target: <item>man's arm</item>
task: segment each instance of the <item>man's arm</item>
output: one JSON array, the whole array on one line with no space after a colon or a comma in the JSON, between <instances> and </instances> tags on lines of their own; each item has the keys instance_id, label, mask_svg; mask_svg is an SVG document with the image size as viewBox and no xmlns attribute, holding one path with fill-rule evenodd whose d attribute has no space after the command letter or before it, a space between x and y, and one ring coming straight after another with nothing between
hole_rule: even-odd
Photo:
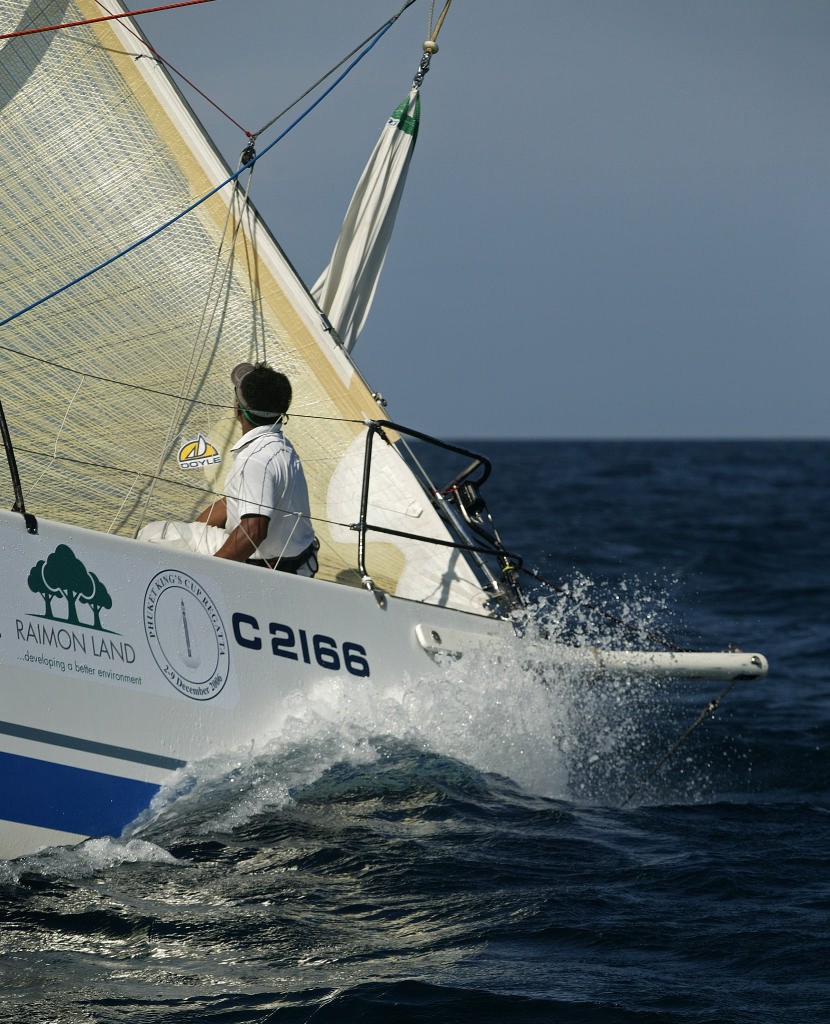
<instances>
[{"instance_id":1,"label":"man's arm","mask_svg":"<svg viewBox=\"0 0 830 1024\"><path fill-rule=\"evenodd\" d=\"M205 509L196 517L196 521L205 523L210 526L225 527L227 516L226 502L224 497L218 499Z\"/></svg>"},{"instance_id":2,"label":"man's arm","mask_svg":"<svg viewBox=\"0 0 830 1024\"><path fill-rule=\"evenodd\" d=\"M267 535L269 523L269 517L261 515L249 515L243 517L241 522L229 535L223 544L215 553L215 557L223 558L243 562L250 558L254 551Z\"/></svg>"}]
</instances>

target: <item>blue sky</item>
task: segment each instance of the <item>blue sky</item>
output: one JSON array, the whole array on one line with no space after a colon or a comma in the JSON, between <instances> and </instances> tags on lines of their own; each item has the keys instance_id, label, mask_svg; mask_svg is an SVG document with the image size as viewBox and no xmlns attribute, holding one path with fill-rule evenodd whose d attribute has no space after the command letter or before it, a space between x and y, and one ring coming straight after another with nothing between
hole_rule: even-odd
<instances>
[{"instance_id":1,"label":"blue sky","mask_svg":"<svg viewBox=\"0 0 830 1024\"><path fill-rule=\"evenodd\" d=\"M421 132L375 307L353 354L371 386L386 396L393 419L450 438L539 437L829 437L830 362L830 3L815 0L454 0L423 92ZM256 130L401 7L403 0L218 0L141 20L155 47L247 128ZM405 95L421 54L430 14L430 0L419 0L326 102L256 166L254 200L303 278L311 283L327 262L352 190L388 114ZM245 136L188 94L228 160L235 164Z\"/></svg>"}]
</instances>

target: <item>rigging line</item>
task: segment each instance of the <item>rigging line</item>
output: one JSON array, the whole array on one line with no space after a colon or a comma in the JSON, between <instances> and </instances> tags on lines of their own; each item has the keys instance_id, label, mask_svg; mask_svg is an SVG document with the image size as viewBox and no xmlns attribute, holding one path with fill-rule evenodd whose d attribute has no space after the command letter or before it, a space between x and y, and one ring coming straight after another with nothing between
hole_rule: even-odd
<instances>
[{"instance_id":1,"label":"rigging line","mask_svg":"<svg viewBox=\"0 0 830 1024\"><path fill-rule=\"evenodd\" d=\"M490 546L486 547L479 545L433 537L425 536L388 527L384 527L367 522L363 524L357 523L339 525L347 525L350 530L357 531L363 529L381 534L403 538L447 548L497 557L503 555L509 558L515 563L511 568L515 568L522 561L512 553Z\"/></svg>"},{"instance_id":2,"label":"rigging line","mask_svg":"<svg viewBox=\"0 0 830 1024\"><path fill-rule=\"evenodd\" d=\"M200 493L215 500L220 497L226 497L224 492L162 474L98 461L93 462L64 454L55 457L36 449L18 446L17 450L36 458L43 457L52 459L52 461L89 469L100 470L133 478L132 490L136 485L136 481L143 478L150 481L159 482L181 489ZM490 547L463 543L409 533L367 523L365 527L367 531L409 539L426 544L486 555L495 555L499 553ZM357 527L354 523L330 519L320 515L311 514L307 517L310 523L318 523L354 531ZM296 514L291 510L278 507L277 510L287 515Z\"/></svg>"},{"instance_id":3,"label":"rigging line","mask_svg":"<svg viewBox=\"0 0 830 1024\"><path fill-rule=\"evenodd\" d=\"M125 517L125 508L141 478L141 474L136 472L133 477L132 481L123 496L120 504L115 510L110 520L106 533L111 535L115 533L119 522L123 522Z\"/></svg>"},{"instance_id":4,"label":"rigging line","mask_svg":"<svg viewBox=\"0 0 830 1024\"><path fill-rule=\"evenodd\" d=\"M183 81L220 114L246 135L249 139L253 138L252 133L247 129L180 70L159 53L152 45L146 43L154 58L176 75ZM136 59L145 55L137 54Z\"/></svg>"},{"instance_id":5,"label":"rigging line","mask_svg":"<svg viewBox=\"0 0 830 1024\"><path fill-rule=\"evenodd\" d=\"M216 334L221 333L223 295L225 304L231 287L237 242L247 204L248 190L243 198L239 198L240 183L236 180L231 202L228 206L220 242L214 261L199 324L196 330L194 343L181 383L181 396L172 414L168 437L171 431L181 428L174 427L174 421L181 415L184 407L192 405L194 400L183 396L194 389L198 364L203 356L209 337L214 331L214 323L219 319L220 327ZM238 205L241 213L236 218L234 208ZM223 252L226 248L227 254L223 262Z\"/></svg>"},{"instance_id":6,"label":"rigging line","mask_svg":"<svg viewBox=\"0 0 830 1024\"><path fill-rule=\"evenodd\" d=\"M93 462L61 453L55 459L50 453L24 446L17 446L17 450L35 458L46 458L59 463L137 478L153 480L170 485L181 490L188 490L208 496L225 497L224 492L194 483L189 483L179 478L135 468L97 461ZM386 535L399 537L437 546L486 555L499 554L494 549L487 547L409 533L366 523L366 530ZM355 523L330 519L320 515L311 514L307 517L311 523L321 523L353 531L357 528ZM293 510L278 508L278 511L293 515Z\"/></svg>"},{"instance_id":7,"label":"rigging line","mask_svg":"<svg viewBox=\"0 0 830 1024\"><path fill-rule=\"evenodd\" d=\"M730 681L718 696L709 701L692 724L687 728L667 750L646 777L628 796L621 806L625 807L630 803L636 794L640 790L652 780L662 766L703 722L714 714L722 701L740 680L737 678Z\"/></svg>"},{"instance_id":8,"label":"rigging line","mask_svg":"<svg viewBox=\"0 0 830 1024\"><path fill-rule=\"evenodd\" d=\"M202 400L196 401L185 396L164 390L151 388L114 378L79 370L75 367L71 367L65 364L57 363L52 359L31 353L27 353L9 346L0 345L0 350L21 358L46 365L53 369L58 370L90 380L99 382L150 395L173 399L182 402L189 401L209 408L224 409L229 409L233 407L224 403L210 402ZM310 414L304 414L309 418L315 418ZM363 422L356 420L352 422Z\"/></svg>"},{"instance_id":9,"label":"rigging line","mask_svg":"<svg viewBox=\"0 0 830 1024\"><path fill-rule=\"evenodd\" d=\"M209 409L231 411L234 406L221 402L214 402L190 397L170 391L144 386L78 369L32 353L27 353L9 346L0 345L0 350L23 359L47 365L51 368L86 379L154 396L172 399L176 402L194 404ZM365 418L334 416L311 413L292 412L290 418L358 425L365 425Z\"/></svg>"},{"instance_id":10,"label":"rigging line","mask_svg":"<svg viewBox=\"0 0 830 1024\"><path fill-rule=\"evenodd\" d=\"M379 32L384 32L394 24L401 16L417 0L407 0L398 12L380 27L368 36L351 51L292 102L279 113L253 133L249 133L251 138L256 139L271 127L290 110L299 103L332 75Z\"/></svg>"},{"instance_id":11,"label":"rigging line","mask_svg":"<svg viewBox=\"0 0 830 1024\"><path fill-rule=\"evenodd\" d=\"M144 37L128 26L129 32L146 45L156 59L175 74L216 110L238 128L251 140L255 140L331 76L379 31L373 32L286 107L255 132L248 130L190 79L156 50ZM406 9L417 0L408 0L401 9L384 24L389 26L399 19ZM449 6L449 1L439 22L438 30ZM100 6L106 10L101 0L97 0ZM433 29L430 23L430 34ZM137 58L143 56L138 53Z\"/></svg>"},{"instance_id":12,"label":"rigging line","mask_svg":"<svg viewBox=\"0 0 830 1024\"><path fill-rule=\"evenodd\" d=\"M248 195L247 187L243 199L239 199L240 183L238 179L234 184L234 193L226 214L222 237L216 255L206 296L187 367L180 383L182 396L189 390L193 391L196 381L197 368L204 353L217 316L220 322L219 335L223 318L219 313L223 293L226 301L231 285L237 236L240 232ZM193 407L195 399L181 397L175 404L168 423L167 433L161 446L155 475L151 479L144 497L143 507L139 515L139 521L143 524L152 500L156 482L160 476L162 467L174 449L174 439L181 431L184 425L186 410ZM234 217L234 208L238 203L240 207L240 217ZM228 255L223 264L222 252L227 246ZM249 188L252 171L247 182ZM211 309L211 295L214 297Z\"/></svg>"},{"instance_id":13,"label":"rigging line","mask_svg":"<svg viewBox=\"0 0 830 1024\"><path fill-rule=\"evenodd\" d=\"M147 47L154 59L164 66L184 82L220 114L229 121L249 138L253 138L251 133L230 114L220 106L207 94L179 69L158 52L144 35L138 30L126 23L125 30L142 44ZM132 57L137 60L147 55L139 53L128 53L124 51L115 51ZM95 0L100 8L109 13L107 8L102 0Z\"/></svg>"},{"instance_id":14,"label":"rigging line","mask_svg":"<svg viewBox=\"0 0 830 1024\"><path fill-rule=\"evenodd\" d=\"M452 2L452 0L446 0L446 2L442 12L435 26L434 31L430 30L429 42L435 43L440 32Z\"/></svg>"},{"instance_id":15,"label":"rigging line","mask_svg":"<svg viewBox=\"0 0 830 1024\"><path fill-rule=\"evenodd\" d=\"M69 28L79 27L95 23L126 18L138 15L149 14L182 7L209 2L214 0L179 0L179 2L138 10L128 11L114 14L110 13L106 15L70 22L19 30L11 33L0 34L0 39L6 39Z\"/></svg>"},{"instance_id":16,"label":"rigging line","mask_svg":"<svg viewBox=\"0 0 830 1024\"><path fill-rule=\"evenodd\" d=\"M236 182L237 225L234 240L241 234L241 257L237 257L243 259L243 265L247 270L250 287L252 342L256 361L267 361L267 327L264 306L257 238L259 225L249 201L253 174L252 168L243 190ZM242 225L247 222L248 232L242 231ZM244 153L240 160L245 159Z\"/></svg>"},{"instance_id":17,"label":"rigging line","mask_svg":"<svg viewBox=\"0 0 830 1024\"><path fill-rule=\"evenodd\" d=\"M0 328L54 298L121 259L175 224L231 183L236 182L241 175L278 144L320 104L370 52L397 20L397 16L385 24L371 41L327 89L281 133L258 154L253 154L249 160L223 181L147 234L130 245L51 292L1 320ZM416 0L408 0L404 10Z\"/></svg>"},{"instance_id":18,"label":"rigging line","mask_svg":"<svg viewBox=\"0 0 830 1024\"><path fill-rule=\"evenodd\" d=\"M86 380L86 376L81 374L76 388L74 393L71 397L67 406L62 420L54 440L54 446L52 459L45 464L40 474L37 476L28 489L29 494L34 494L40 482L54 461L59 458L59 444L61 436L66 426L72 406L85 384Z\"/></svg>"},{"instance_id":19,"label":"rigging line","mask_svg":"<svg viewBox=\"0 0 830 1024\"><path fill-rule=\"evenodd\" d=\"M281 509L276 506L276 510L281 512L285 518L293 516L294 522L279 554L275 556L278 561L285 557L288 546L302 519L308 519L311 524L314 518L310 515L307 517L298 512L292 513L288 510ZM240 526L246 538L253 543L256 551L259 546L244 525L244 519L248 517L243 517L240 521ZM263 509L269 507L265 505L260 505Z\"/></svg>"},{"instance_id":20,"label":"rigging line","mask_svg":"<svg viewBox=\"0 0 830 1024\"><path fill-rule=\"evenodd\" d=\"M107 473L141 479L154 479L175 488L196 492L206 496L225 497L224 492L216 490L212 487L187 482L178 477L169 476L131 467L98 461L91 461L61 453L55 456L51 452L16 444L15 451L37 459L44 459L61 465L66 464L83 469L102 470ZM343 521L327 519L322 516L313 514L308 517L310 521L350 529L352 524ZM279 509L287 514L294 514L292 510Z\"/></svg>"},{"instance_id":21,"label":"rigging line","mask_svg":"<svg viewBox=\"0 0 830 1024\"><path fill-rule=\"evenodd\" d=\"M193 398L173 392L139 385L126 381L78 370L65 364L57 363L52 359L21 351L10 346L0 345L0 350L23 359L47 365L51 368L87 379L146 394L171 399L178 402L200 405L205 408L231 411L234 406L221 402L214 402ZM357 418L332 416L310 413L292 412L291 418L365 425L365 419Z\"/></svg>"},{"instance_id":22,"label":"rigging line","mask_svg":"<svg viewBox=\"0 0 830 1024\"><path fill-rule=\"evenodd\" d=\"M159 53L149 42L128 26L128 31L145 44L157 60L175 74L216 110L238 128L251 140L255 140L335 73L338 69L365 45L377 33L372 33L356 46L328 71L302 93L292 102L255 132L248 130L219 105L180 70ZM408 0L401 9L384 24L389 26L399 19L406 9L417 0ZM98 0L99 5L104 5Z\"/></svg>"}]
</instances>

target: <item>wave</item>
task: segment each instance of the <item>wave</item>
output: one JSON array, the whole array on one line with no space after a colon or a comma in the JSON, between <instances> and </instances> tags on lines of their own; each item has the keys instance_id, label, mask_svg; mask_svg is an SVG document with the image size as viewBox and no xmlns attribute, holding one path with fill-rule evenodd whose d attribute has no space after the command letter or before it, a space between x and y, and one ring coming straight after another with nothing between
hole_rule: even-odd
<instances>
[{"instance_id":1,"label":"wave","mask_svg":"<svg viewBox=\"0 0 830 1024\"><path fill-rule=\"evenodd\" d=\"M505 643L496 657L470 651L461 662L447 665L443 677L321 682L307 694L295 694L281 730L265 744L223 752L185 766L163 787L149 808L119 839L97 840L25 860L33 870L46 870L62 877L82 877L118 863L163 860L171 848L179 858L209 835L231 835L308 802L329 802L333 808L356 793L381 801L434 791L443 800L465 793L482 803L539 799L573 807L677 804L716 800L722 791L740 792L750 755L721 728L706 724L667 760L665 754L713 694L696 685L592 678L576 668L567 672L551 658L529 661L524 642ZM602 591L586 578L575 578L560 595L535 601L522 623L524 637L540 643L562 641L620 646L630 643L633 621L641 643L670 619L669 598L660 588L623 581Z\"/></svg>"},{"instance_id":2,"label":"wave","mask_svg":"<svg viewBox=\"0 0 830 1024\"><path fill-rule=\"evenodd\" d=\"M578 805L619 805L698 802L717 798L718 787L736 791L745 768L743 753L723 731L697 730L670 759L664 756L715 693L696 684L594 678L578 667L566 670L552 658L529 661L525 642L506 642L497 655L469 652L461 662L446 665L443 677L318 682L309 692L292 696L282 729L264 745L222 753L184 767L159 794L148 811L128 831L127 836L153 836L158 828L187 828L199 833L232 832L268 812L277 812L313 794L328 793L335 804L347 779L369 787L420 787L463 777L489 789L495 780L507 780L517 794ZM634 638L642 644L670 619L668 595L654 586L622 582L600 594L590 581L579 577L559 596L536 600L522 622L523 637L542 644L566 639L584 644L631 645L631 621L640 635Z\"/></svg>"}]
</instances>

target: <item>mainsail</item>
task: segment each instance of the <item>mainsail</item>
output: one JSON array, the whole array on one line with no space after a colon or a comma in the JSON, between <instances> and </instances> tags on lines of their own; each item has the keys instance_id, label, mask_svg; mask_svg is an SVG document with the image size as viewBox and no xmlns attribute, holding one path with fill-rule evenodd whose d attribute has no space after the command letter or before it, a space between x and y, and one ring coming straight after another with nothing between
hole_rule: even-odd
<instances>
[{"instance_id":1,"label":"mainsail","mask_svg":"<svg viewBox=\"0 0 830 1024\"><path fill-rule=\"evenodd\" d=\"M308 475L314 525L321 542L321 577L354 582L366 422L384 418L370 391L252 205L231 185L214 192L231 173L135 25L127 18L0 42L0 150L5 180L0 196L0 323L0 393L13 439L28 509L42 516L131 537L149 519L188 519L220 492L234 428L228 374L237 361L265 359L291 376L295 397L288 429ZM479 582L459 551L389 534L368 534L366 565L378 586L401 596L480 611L484 602ZM375 443L367 521L396 531L447 540L448 531L396 447ZM5 0L0 11L0 32L100 16L103 7L93 0ZM157 234L158 229L213 190L213 196ZM11 505L11 484L0 479L0 499ZM124 12L123 5L108 0L107 10Z\"/></svg>"}]
</instances>

